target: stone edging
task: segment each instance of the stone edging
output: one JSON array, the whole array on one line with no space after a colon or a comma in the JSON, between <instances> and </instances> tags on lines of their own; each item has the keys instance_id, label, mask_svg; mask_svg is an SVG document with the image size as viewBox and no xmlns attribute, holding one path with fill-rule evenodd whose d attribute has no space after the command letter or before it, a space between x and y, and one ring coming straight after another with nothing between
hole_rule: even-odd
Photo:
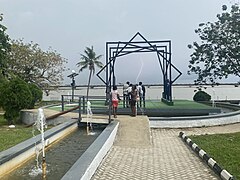
<instances>
[{"instance_id":1,"label":"stone edging","mask_svg":"<svg viewBox=\"0 0 240 180\"><path fill-rule=\"evenodd\" d=\"M150 123L150 127L155 128L179 128L196 127L213 126L229 124L238 123L240 122L240 110L234 112L221 114L205 116L197 116L191 117L193 116L187 117L149 117Z\"/></svg>"},{"instance_id":2,"label":"stone edging","mask_svg":"<svg viewBox=\"0 0 240 180\"><path fill-rule=\"evenodd\" d=\"M224 169L219 166L217 162L210 157L205 151L199 148L197 144L193 143L191 139L187 137L185 133L181 132L179 134L180 139L181 137L183 141L205 162L219 177L224 180L234 180L234 177Z\"/></svg>"}]
</instances>

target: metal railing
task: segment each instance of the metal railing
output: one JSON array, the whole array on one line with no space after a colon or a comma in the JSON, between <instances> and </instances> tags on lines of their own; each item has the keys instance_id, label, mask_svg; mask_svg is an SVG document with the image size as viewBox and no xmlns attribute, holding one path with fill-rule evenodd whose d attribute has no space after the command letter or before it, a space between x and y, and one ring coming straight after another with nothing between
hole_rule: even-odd
<instances>
[{"instance_id":1,"label":"metal railing","mask_svg":"<svg viewBox=\"0 0 240 180\"><path fill-rule=\"evenodd\" d=\"M78 107L78 118L80 122L82 119L82 114L87 114L87 105L86 96L78 95L74 95L74 97L72 100L72 95L61 95L61 110L64 111L65 111L67 106L71 107L72 106L74 107L67 110L75 110L77 106ZM104 114L105 114L109 116L109 124L111 121L111 101L106 101L106 97L104 96L89 96L87 100L91 102L91 108L93 112L94 113L99 114L97 113Z\"/></svg>"}]
</instances>

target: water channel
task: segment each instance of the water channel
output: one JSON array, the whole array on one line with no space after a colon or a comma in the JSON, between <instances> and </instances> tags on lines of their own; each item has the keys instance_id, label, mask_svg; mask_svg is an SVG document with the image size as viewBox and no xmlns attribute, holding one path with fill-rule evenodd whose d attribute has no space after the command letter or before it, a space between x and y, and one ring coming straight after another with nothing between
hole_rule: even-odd
<instances>
[{"instance_id":1,"label":"water channel","mask_svg":"<svg viewBox=\"0 0 240 180\"><path fill-rule=\"evenodd\" d=\"M102 132L106 126L105 125L97 126L99 127L94 127L93 132L94 130L94 135L88 135L86 129L82 127L75 131L58 142L52 145L47 149L46 154L47 171L46 178L48 180L52 180L61 179L63 176L71 167L76 161L86 150ZM20 167L6 175L2 180L24 180L28 179L35 180L42 180L42 173L35 172L36 162L36 158L34 157ZM42 157L40 157L39 160L40 162Z\"/></svg>"}]
</instances>

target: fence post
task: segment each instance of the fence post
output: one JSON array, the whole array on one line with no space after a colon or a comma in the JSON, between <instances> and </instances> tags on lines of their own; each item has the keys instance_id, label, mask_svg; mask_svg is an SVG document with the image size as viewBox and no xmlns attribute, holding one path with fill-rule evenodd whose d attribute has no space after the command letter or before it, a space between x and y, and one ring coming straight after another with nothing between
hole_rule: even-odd
<instances>
[{"instance_id":1,"label":"fence post","mask_svg":"<svg viewBox=\"0 0 240 180\"><path fill-rule=\"evenodd\" d=\"M81 97L79 97L79 115L78 122L80 122L82 120L81 115Z\"/></svg>"},{"instance_id":2,"label":"fence post","mask_svg":"<svg viewBox=\"0 0 240 180\"><path fill-rule=\"evenodd\" d=\"M83 96L83 111L85 114L85 96Z\"/></svg>"},{"instance_id":3,"label":"fence post","mask_svg":"<svg viewBox=\"0 0 240 180\"><path fill-rule=\"evenodd\" d=\"M110 124L111 120L111 116L112 102L112 94L110 92L109 97L109 104L108 102L109 106L109 117L108 121Z\"/></svg>"},{"instance_id":4,"label":"fence post","mask_svg":"<svg viewBox=\"0 0 240 180\"><path fill-rule=\"evenodd\" d=\"M62 107L62 111L64 111L64 95L61 95L61 101Z\"/></svg>"}]
</instances>

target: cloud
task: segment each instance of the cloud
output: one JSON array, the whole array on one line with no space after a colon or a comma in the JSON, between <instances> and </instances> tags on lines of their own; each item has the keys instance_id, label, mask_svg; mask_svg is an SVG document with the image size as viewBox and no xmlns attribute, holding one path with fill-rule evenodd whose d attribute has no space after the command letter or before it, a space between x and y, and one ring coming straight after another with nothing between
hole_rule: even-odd
<instances>
[{"instance_id":1,"label":"cloud","mask_svg":"<svg viewBox=\"0 0 240 180\"><path fill-rule=\"evenodd\" d=\"M177 83L190 80L189 76L186 75L190 52L186 45L199 40L194 31L200 22L215 21L217 13L221 13L221 8L223 4L229 4L229 0L201 0L203 1L191 0L177 1L171 0L167 1L151 0L146 1L132 0L84 0L64 0L60 1L56 0L43 0L39 1L25 0L18 1L14 0L0 0L4 15L4 20L8 28L8 32L11 38L15 39L24 38L26 42L32 41L39 44L44 50L50 46L57 50L61 55L69 60L68 68L78 70L75 66L84 50L86 46L94 46L96 53L104 55L101 62L105 63L105 51L106 42L111 41L129 41L134 34L139 31L148 40L161 40L168 39L172 41L172 63L184 73ZM162 77L158 72L159 65L157 65L152 55L141 55L134 54L126 57L118 62L119 65L116 70L118 82L125 82L126 78L136 82L140 67L135 65L140 57L143 58L144 65L138 79L142 79L146 82L160 82ZM89 71L80 72L77 82L82 84L86 84ZM97 77L93 77L93 82L98 83L102 83ZM70 79L66 78L64 82L68 83Z\"/></svg>"}]
</instances>

